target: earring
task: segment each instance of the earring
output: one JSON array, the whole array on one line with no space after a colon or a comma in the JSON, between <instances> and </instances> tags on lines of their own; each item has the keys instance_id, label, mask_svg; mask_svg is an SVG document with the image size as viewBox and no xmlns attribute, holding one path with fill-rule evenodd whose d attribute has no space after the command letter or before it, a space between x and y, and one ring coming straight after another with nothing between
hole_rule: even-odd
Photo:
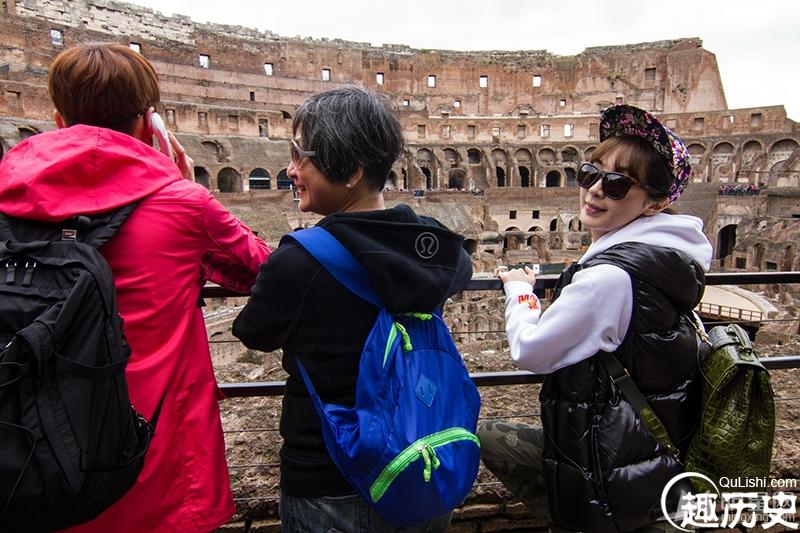
<instances>
[{"instance_id":1,"label":"earring","mask_svg":"<svg viewBox=\"0 0 800 533\"><path fill-rule=\"evenodd\" d=\"M346 188L350 189L352 188L352 184L351 183L347 183L346 186Z\"/></svg>"}]
</instances>

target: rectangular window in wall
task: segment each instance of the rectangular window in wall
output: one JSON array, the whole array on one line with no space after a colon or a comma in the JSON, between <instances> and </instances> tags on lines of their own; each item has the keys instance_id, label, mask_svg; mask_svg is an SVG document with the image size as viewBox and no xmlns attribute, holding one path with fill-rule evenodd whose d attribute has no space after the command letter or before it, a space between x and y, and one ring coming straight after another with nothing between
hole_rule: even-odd
<instances>
[{"instance_id":1,"label":"rectangular window in wall","mask_svg":"<svg viewBox=\"0 0 800 533\"><path fill-rule=\"evenodd\" d=\"M266 119L258 119L259 137L264 138L268 138L268 120Z\"/></svg>"},{"instance_id":2,"label":"rectangular window in wall","mask_svg":"<svg viewBox=\"0 0 800 533\"><path fill-rule=\"evenodd\" d=\"M644 74L646 75L644 77L646 82L654 82L656 79L656 68L645 68Z\"/></svg>"},{"instance_id":3,"label":"rectangular window in wall","mask_svg":"<svg viewBox=\"0 0 800 533\"><path fill-rule=\"evenodd\" d=\"M510 210L509 213L509 219L513 219L512 220L517 218L517 211L515 210Z\"/></svg>"},{"instance_id":4,"label":"rectangular window in wall","mask_svg":"<svg viewBox=\"0 0 800 533\"><path fill-rule=\"evenodd\" d=\"M732 115L727 115L722 117L722 125L723 129L727 130L731 128L734 123L734 116Z\"/></svg>"},{"instance_id":5,"label":"rectangular window in wall","mask_svg":"<svg viewBox=\"0 0 800 533\"><path fill-rule=\"evenodd\" d=\"M274 74L274 67L273 63L264 63L263 68L264 66L264 71L265 75L269 76L273 76Z\"/></svg>"},{"instance_id":6,"label":"rectangular window in wall","mask_svg":"<svg viewBox=\"0 0 800 533\"><path fill-rule=\"evenodd\" d=\"M449 125L443 125L441 129L441 137L444 138L450 138L451 134L451 126Z\"/></svg>"},{"instance_id":7,"label":"rectangular window in wall","mask_svg":"<svg viewBox=\"0 0 800 533\"><path fill-rule=\"evenodd\" d=\"M598 123L589 122L588 133L588 138L591 139L597 139L599 131L598 127Z\"/></svg>"},{"instance_id":8,"label":"rectangular window in wall","mask_svg":"<svg viewBox=\"0 0 800 533\"><path fill-rule=\"evenodd\" d=\"M175 124L175 110L173 109L166 109L166 121L167 125L174 126Z\"/></svg>"},{"instance_id":9,"label":"rectangular window in wall","mask_svg":"<svg viewBox=\"0 0 800 533\"><path fill-rule=\"evenodd\" d=\"M203 129L207 128L208 126L207 112L198 112L198 126Z\"/></svg>"},{"instance_id":10,"label":"rectangular window in wall","mask_svg":"<svg viewBox=\"0 0 800 533\"><path fill-rule=\"evenodd\" d=\"M453 106L455 108L460 108L461 106L461 101L457 99L455 101L454 99Z\"/></svg>"},{"instance_id":11,"label":"rectangular window in wall","mask_svg":"<svg viewBox=\"0 0 800 533\"><path fill-rule=\"evenodd\" d=\"M468 125L467 128L467 134L469 139L474 139L476 135L476 126L474 125Z\"/></svg>"},{"instance_id":12,"label":"rectangular window in wall","mask_svg":"<svg viewBox=\"0 0 800 533\"><path fill-rule=\"evenodd\" d=\"M765 269L767 270L776 271L777 269L777 263L773 262L766 261L765 264Z\"/></svg>"},{"instance_id":13,"label":"rectangular window in wall","mask_svg":"<svg viewBox=\"0 0 800 533\"><path fill-rule=\"evenodd\" d=\"M615 105L622 105L624 102L624 97L622 96L618 96L616 97L615 98Z\"/></svg>"},{"instance_id":14,"label":"rectangular window in wall","mask_svg":"<svg viewBox=\"0 0 800 533\"><path fill-rule=\"evenodd\" d=\"M406 99L403 99L402 102L402 107L406 108L409 107L410 107L410 100Z\"/></svg>"},{"instance_id":15,"label":"rectangular window in wall","mask_svg":"<svg viewBox=\"0 0 800 533\"><path fill-rule=\"evenodd\" d=\"M6 97L7 107L10 112L16 112L21 111L21 93L16 91L6 91Z\"/></svg>"},{"instance_id":16,"label":"rectangular window in wall","mask_svg":"<svg viewBox=\"0 0 800 533\"><path fill-rule=\"evenodd\" d=\"M696 131L702 131L704 127L704 117L695 117L693 121L693 129Z\"/></svg>"},{"instance_id":17,"label":"rectangular window in wall","mask_svg":"<svg viewBox=\"0 0 800 533\"><path fill-rule=\"evenodd\" d=\"M487 88L488 86L488 80L489 80L488 76L484 75L481 75L479 79L479 87L483 88Z\"/></svg>"},{"instance_id":18,"label":"rectangular window in wall","mask_svg":"<svg viewBox=\"0 0 800 533\"><path fill-rule=\"evenodd\" d=\"M249 94L249 99L251 102L255 102L256 100L256 95L255 91L250 91Z\"/></svg>"},{"instance_id":19,"label":"rectangular window in wall","mask_svg":"<svg viewBox=\"0 0 800 533\"><path fill-rule=\"evenodd\" d=\"M228 118L228 124L229 130L234 131L238 131L239 127L239 119L238 115L229 115Z\"/></svg>"},{"instance_id":20,"label":"rectangular window in wall","mask_svg":"<svg viewBox=\"0 0 800 533\"><path fill-rule=\"evenodd\" d=\"M667 119L665 123L666 126L674 131L676 128L676 119L672 118L673 119Z\"/></svg>"},{"instance_id":21,"label":"rectangular window in wall","mask_svg":"<svg viewBox=\"0 0 800 533\"><path fill-rule=\"evenodd\" d=\"M569 123L564 125L564 137L572 137L574 133L574 125Z\"/></svg>"},{"instance_id":22,"label":"rectangular window in wall","mask_svg":"<svg viewBox=\"0 0 800 533\"><path fill-rule=\"evenodd\" d=\"M424 125L418 125L417 128L417 132L418 138L425 138L426 132L426 126Z\"/></svg>"},{"instance_id":23,"label":"rectangular window in wall","mask_svg":"<svg viewBox=\"0 0 800 533\"><path fill-rule=\"evenodd\" d=\"M550 133L550 126L547 124L544 124L540 125L540 137L544 138L549 137Z\"/></svg>"},{"instance_id":24,"label":"rectangular window in wall","mask_svg":"<svg viewBox=\"0 0 800 533\"><path fill-rule=\"evenodd\" d=\"M129 48L137 53L141 54L141 43L131 42L129 44Z\"/></svg>"},{"instance_id":25,"label":"rectangular window in wall","mask_svg":"<svg viewBox=\"0 0 800 533\"><path fill-rule=\"evenodd\" d=\"M491 131L493 140L495 142L499 141L501 134L501 128L499 127L492 127Z\"/></svg>"},{"instance_id":26,"label":"rectangular window in wall","mask_svg":"<svg viewBox=\"0 0 800 533\"><path fill-rule=\"evenodd\" d=\"M52 45L60 47L64 45L64 38L63 31L58 29L51 29L50 32L51 41Z\"/></svg>"},{"instance_id":27,"label":"rectangular window in wall","mask_svg":"<svg viewBox=\"0 0 800 533\"><path fill-rule=\"evenodd\" d=\"M436 76L434 75L428 75L427 78L427 86L430 87L436 87Z\"/></svg>"},{"instance_id":28,"label":"rectangular window in wall","mask_svg":"<svg viewBox=\"0 0 800 533\"><path fill-rule=\"evenodd\" d=\"M559 102L559 107L562 108L566 107L566 103L567 103L566 99L560 99Z\"/></svg>"},{"instance_id":29,"label":"rectangular window in wall","mask_svg":"<svg viewBox=\"0 0 800 533\"><path fill-rule=\"evenodd\" d=\"M745 269L747 263L746 258L738 257L735 260L735 268L740 269Z\"/></svg>"},{"instance_id":30,"label":"rectangular window in wall","mask_svg":"<svg viewBox=\"0 0 800 533\"><path fill-rule=\"evenodd\" d=\"M762 113L755 113L751 114L751 121L750 123L751 127L756 128L761 127L763 122L763 118Z\"/></svg>"},{"instance_id":31,"label":"rectangular window in wall","mask_svg":"<svg viewBox=\"0 0 800 533\"><path fill-rule=\"evenodd\" d=\"M542 76L540 75L533 75L532 80L532 86L535 87L540 87L542 83Z\"/></svg>"},{"instance_id":32,"label":"rectangular window in wall","mask_svg":"<svg viewBox=\"0 0 800 533\"><path fill-rule=\"evenodd\" d=\"M380 72L379 71L376 75L376 84L379 85L383 85L385 80L384 75L384 73Z\"/></svg>"},{"instance_id":33,"label":"rectangular window in wall","mask_svg":"<svg viewBox=\"0 0 800 533\"><path fill-rule=\"evenodd\" d=\"M533 210L532 213L532 219L539 219L540 217L540 211L538 210Z\"/></svg>"},{"instance_id":34,"label":"rectangular window in wall","mask_svg":"<svg viewBox=\"0 0 800 533\"><path fill-rule=\"evenodd\" d=\"M200 54L198 58L199 62L199 66L202 68L206 68L206 69L210 68L210 55Z\"/></svg>"},{"instance_id":35,"label":"rectangular window in wall","mask_svg":"<svg viewBox=\"0 0 800 533\"><path fill-rule=\"evenodd\" d=\"M526 125L522 124L518 125L517 126L517 138L521 139L525 138L527 134L527 130Z\"/></svg>"},{"instance_id":36,"label":"rectangular window in wall","mask_svg":"<svg viewBox=\"0 0 800 533\"><path fill-rule=\"evenodd\" d=\"M324 68L321 73L322 77L322 81L330 81L331 77L331 73L330 69Z\"/></svg>"}]
</instances>

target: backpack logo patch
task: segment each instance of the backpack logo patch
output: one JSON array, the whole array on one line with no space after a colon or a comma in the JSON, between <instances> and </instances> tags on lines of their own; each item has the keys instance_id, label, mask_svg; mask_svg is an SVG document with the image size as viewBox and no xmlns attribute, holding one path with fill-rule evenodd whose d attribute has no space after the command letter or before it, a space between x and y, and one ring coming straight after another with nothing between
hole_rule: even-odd
<instances>
[{"instance_id":1,"label":"backpack logo patch","mask_svg":"<svg viewBox=\"0 0 800 533\"><path fill-rule=\"evenodd\" d=\"M434 383L428 379L425 375L422 374L415 388L415 394L420 401L428 407L431 407L438 389Z\"/></svg>"},{"instance_id":2,"label":"backpack logo patch","mask_svg":"<svg viewBox=\"0 0 800 533\"><path fill-rule=\"evenodd\" d=\"M430 259L435 256L439 248L439 241L437 236L429 232L424 232L418 236L415 242L415 250L419 257L423 259Z\"/></svg>"}]
</instances>

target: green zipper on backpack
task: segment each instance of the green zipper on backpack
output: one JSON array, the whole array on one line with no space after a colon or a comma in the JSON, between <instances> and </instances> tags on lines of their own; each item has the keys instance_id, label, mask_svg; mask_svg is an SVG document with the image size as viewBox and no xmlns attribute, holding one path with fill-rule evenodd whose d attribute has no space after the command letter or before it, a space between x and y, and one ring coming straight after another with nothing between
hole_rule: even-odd
<instances>
[{"instance_id":1,"label":"green zipper on backpack","mask_svg":"<svg viewBox=\"0 0 800 533\"><path fill-rule=\"evenodd\" d=\"M385 349L382 367L385 366L390 351L399 331L402 336L403 342L403 351L409 351L413 349L411 341L406 329L403 325L398 322L393 322L393 327L390 329ZM408 316L423 320L429 320L433 317L431 314L423 313L405 313L401 316Z\"/></svg>"},{"instance_id":2,"label":"green zipper on backpack","mask_svg":"<svg viewBox=\"0 0 800 533\"><path fill-rule=\"evenodd\" d=\"M454 427L427 436L417 440L406 448L389 463L370 487L370 495L373 503L377 502L385 493L396 478L408 467L420 458L426 463L423 472L423 478L426 482L430 481L432 471L439 468L439 461L435 454L435 448L463 440L470 440L480 447L479 439L472 433L462 427Z\"/></svg>"}]
</instances>

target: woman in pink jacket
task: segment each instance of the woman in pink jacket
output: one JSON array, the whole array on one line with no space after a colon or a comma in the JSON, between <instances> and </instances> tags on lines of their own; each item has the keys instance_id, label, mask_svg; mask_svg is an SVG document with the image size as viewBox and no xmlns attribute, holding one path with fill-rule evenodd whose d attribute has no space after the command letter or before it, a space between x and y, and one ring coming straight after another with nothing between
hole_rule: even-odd
<instances>
[{"instance_id":1,"label":"woman in pink jacket","mask_svg":"<svg viewBox=\"0 0 800 533\"><path fill-rule=\"evenodd\" d=\"M193 162L170 134L175 161L151 147L151 116L160 98L155 70L142 56L119 44L87 44L62 51L50 67L50 93L56 107L55 118L58 129L29 138L12 149L0 163L0 212L14 217L43 221L60 221L75 216L107 212L134 202L140 202L113 239L101 249L114 274L119 308L132 354L126 372L131 402L139 412L150 418L163 396L156 432L135 485L117 502L96 519L71 531L136 532L211 531L229 520L233 510L218 404L218 394L199 297L207 279L238 292L248 293L270 249L217 201L205 188L192 182Z\"/></svg>"}]
</instances>

